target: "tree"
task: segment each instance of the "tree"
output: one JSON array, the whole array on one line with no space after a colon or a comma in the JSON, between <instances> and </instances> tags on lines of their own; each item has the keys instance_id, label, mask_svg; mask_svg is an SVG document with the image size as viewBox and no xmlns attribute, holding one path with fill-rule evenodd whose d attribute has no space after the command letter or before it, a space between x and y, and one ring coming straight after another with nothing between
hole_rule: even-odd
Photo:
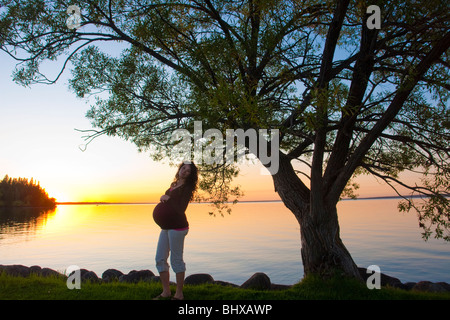
<instances>
[{"instance_id":1,"label":"tree","mask_svg":"<svg viewBox=\"0 0 450 320\"><path fill-rule=\"evenodd\" d=\"M354 190L353 178L361 174L372 174L397 189L399 185L412 191L398 207L402 210L416 209L426 238L434 231L436 236L449 240L449 136L448 82L450 34L449 5L444 1L372 1L254 0L238 1L188 0L126 1L89 0L76 2L81 11L69 10L69 14L81 21L79 28L69 29L66 24L68 1L21 1L5 3L0 22L1 49L20 61L14 73L16 81L25 85L36 83L53 83L59 78L49 79L38 69L42 62L64 58L60 75L68 65L73 64L70 86L78 97L97 96L97 100L87 115L96 129L88 132L87 141L103 134L113 135L129 140L158 160L170 156L170 151L179 141L171 141L171 134L178 128L192 129L195 121L202 121L203 129L279 129L279 168L272 175L276 192L299 221L305 274L316 273L324 276L337 270L359 278L357 267L340 237L336 206L340 198ZM219 204L240 193L228 183L238 172L235 163L204 165L201 185ZM422 175L422 185L408 185L399 179L400 172L414 172ZM95 43L112 42L121 50L120 55L112 55ZM366 11L370 5L377 5L382 16ZM413 195L425 196L418 202L414 201ZM298 171L298 163L307 167ZM276 141L267 140L269 146Z\"/></svg>"},{"instance_id":2,"label":"tree","mask_svg":"<svg viewBox=\"0 0 450 320\"><path fill-rule=\"evenodd\" d=\"M32 178L30 182L25 178L11 178L7 175L0 182L0 207L4 206L5 207L37 207L54 208L56 205L56 198L50 198L45 190L40 186L39 182L35 183Z\"/></svg>"}]
</instances>

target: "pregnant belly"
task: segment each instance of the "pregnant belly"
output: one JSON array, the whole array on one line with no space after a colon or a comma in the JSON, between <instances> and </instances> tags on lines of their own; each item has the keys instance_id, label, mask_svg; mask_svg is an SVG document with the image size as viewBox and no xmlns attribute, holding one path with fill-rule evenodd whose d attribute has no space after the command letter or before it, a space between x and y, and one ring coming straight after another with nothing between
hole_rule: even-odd
<instances>
[{"instance_id":1,"label":"pregnant belly","mask_svg":"<svg viewBox=\"0 0 450 320\"><path fill-rule=\"evenodd\" d=\"M161 202L154 209L153 214L153 218L156 224L162 229L174 229L188 227L188 223L185 215L179 216L169 203Z\"/></svg>"}]
</instances>

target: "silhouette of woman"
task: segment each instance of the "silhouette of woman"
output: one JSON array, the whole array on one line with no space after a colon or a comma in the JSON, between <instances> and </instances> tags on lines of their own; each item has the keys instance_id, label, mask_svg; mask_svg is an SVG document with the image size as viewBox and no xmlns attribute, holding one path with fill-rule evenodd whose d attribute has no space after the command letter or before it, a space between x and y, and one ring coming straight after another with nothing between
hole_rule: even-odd
<instances>
[{"instance_id":1,"label":"silhouette of woman","mask_svg":"<svg viewBox=\"0 0 450 320\"><path fill-rule=\"evenodd\" d=\"M160 199L160 203L156 206L153 212L153 216L154 220L161 228L155 259L157 269L160 275L161 282L163 287L163 292L154 299L168 298L171 297L171 290L169 284L169 266L167 262L170 252L170 260L172 268L176 274L176 281L177 283L176 292L172 299L179 300L184 299L183 290L184 280L186 267L183 258L184 241L189 229L188 221L185 212L188 205L192 199L197 187L198 171L194 163L190 162L183 162L179 167L174 180L171 184L170 187Z\"/></svg>"}]
</instances>

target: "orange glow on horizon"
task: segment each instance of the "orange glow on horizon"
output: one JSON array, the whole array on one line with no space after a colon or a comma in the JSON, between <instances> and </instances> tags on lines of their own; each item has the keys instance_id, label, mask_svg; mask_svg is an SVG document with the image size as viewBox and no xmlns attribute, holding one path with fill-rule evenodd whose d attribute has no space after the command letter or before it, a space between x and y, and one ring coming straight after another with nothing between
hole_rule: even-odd
<instances>
[{"instance_id":1,"label":"orange glow on horizon","mask_svg":"<svg viewBox=\"0 0 450 320\"><path fill-rule=\"evenodd\" d=\"M156 164L152 164L156 168L140 175L137 167L133 175L127 174L126 170L122 173L119 168L112 176L94 176L86 182L81 178L67 181L64 185L61 178L54 178L41 181L41 185L45 187L50 197L56 198L57 202L102 202L125 203L157 203L173 180L177 168L166 166L160 166ZM245 195L239 200L248 201L280 200L279 195L275 192L272 177L260 173L260 167L256 165L244 167L239 175L232 183L240 186ZM396 195L390 187L371 176L361 176L356 179L361 188L355 191L359 198L389 196ZM409 177L409 183L414 180Z\"/></svg>"}]
</instances>

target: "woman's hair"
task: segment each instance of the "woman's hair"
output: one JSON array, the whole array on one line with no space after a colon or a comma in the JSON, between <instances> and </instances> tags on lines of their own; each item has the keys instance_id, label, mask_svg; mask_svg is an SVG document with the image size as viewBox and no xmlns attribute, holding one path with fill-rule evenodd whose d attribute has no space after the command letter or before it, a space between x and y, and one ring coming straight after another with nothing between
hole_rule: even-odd
<instances>
[{"instance_id":1,"label":"woman's hair","mask_svg":"<svg viewBox=\"0 0 450 320\"><path fill-rule=\"evenodd\" d=\"M189 190L191 192L190 199L191 201L197 188L198 174L198 170L196 166L193 162L184 162L179 165L173 184L174 185L179 179L179 173L182 167L186 165L190 165L191 171L183 186L183 188L188 188L185 190Z\"/></svg>"}]
</instances>

